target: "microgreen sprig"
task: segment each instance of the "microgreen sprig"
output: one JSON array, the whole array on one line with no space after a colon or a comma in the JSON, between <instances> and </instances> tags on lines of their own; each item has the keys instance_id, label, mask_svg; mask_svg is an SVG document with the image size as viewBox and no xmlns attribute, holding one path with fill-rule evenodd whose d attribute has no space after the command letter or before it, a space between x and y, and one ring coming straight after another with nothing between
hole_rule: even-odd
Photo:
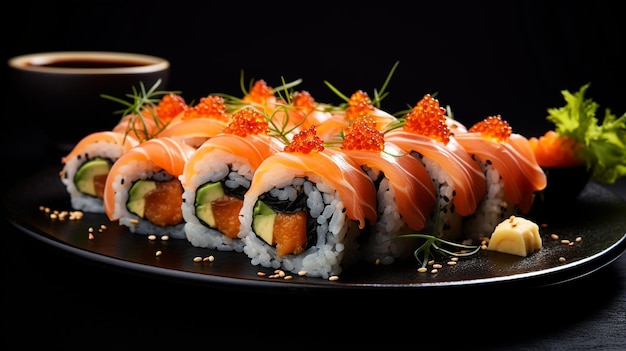
<instances>
[{"instance_id":1,"label":"microgreen sprig","mask_svg":"<svg viewBox=\"0 0 626 351\"><path fill-rule=\"evenodd\" d=\"M443 257L466 257L474 255L481 249L481 245L467 245L447 240L428 234L412 233L414 234L406 234L398 236L397 238L419 238L425 240L423 244L414 251L414 255L415 257L422 267L426 267L430 259L435 257L435 253ZM451 251L445 248L448 247L459 249L461 251Z\"/></svg>"},{"instance_id":2,"label":"microgreen sprig","mask_svg":"<svg viewBox=\"0 0 626 351\"><path fill-rule=\"evenodd\" d=\"M380 91L374 88L373 95L371 101L373 106L380 109L381 107L381 101L390 93L385 91L399 63L397 60L392 67L383 84L380 89ZM325 84L339 97L346 102L339 106L344 106L349 102L350 98L345 95L329 82L328 81L324 81Z\"/></svg>"},{"instance_id":3,"label":"microgreen sprig","mask_svg":"<svg viewBox=\"0 0 626 351\"><path fill-rule=\"evenodd\" d=\"M134 86L132 86L132 93L124 95L132 100L130 102L120 98L105 94L100 94L100 97L119 103L127 107L112 113L122 115L121 119L127 116L130 118L125 135L127 135L132 131L139 135L138 133L143 133L146 140L150 138L145 119L147 111L153 119L157 128L157 133L163 129L165 125L159 118L156 113L156 107L164 95L171 94L180 94L180 91L174 91L156 90L163 81L159 78L151 88L147 91L143 82L139 82L139 90ZM138 118L144 129L139 131L136 127L135 122Z\"/></svg>"},{"instance_id":4,"label":"microgreen sprig","mask_svg":"<svg viewBox=\"0 0 626 351\"><path fill-rule=\"evenodd\" d=\"M471 256L480 251L482 245L468 245L459 243L444 239L435 235L420 233L412 233L399 235L391 239L408 238L416 238L425 240L423 244L414 251L414 256L423 268L427 266L430 259L436 255L447 258L452 257L466 257ZM441 209L439 209L436 214L435 221L435 228L439 228L441 216ZM459 250L453 251L449 251L446 247L454 248Z\"/></svg>"}]
</instances>

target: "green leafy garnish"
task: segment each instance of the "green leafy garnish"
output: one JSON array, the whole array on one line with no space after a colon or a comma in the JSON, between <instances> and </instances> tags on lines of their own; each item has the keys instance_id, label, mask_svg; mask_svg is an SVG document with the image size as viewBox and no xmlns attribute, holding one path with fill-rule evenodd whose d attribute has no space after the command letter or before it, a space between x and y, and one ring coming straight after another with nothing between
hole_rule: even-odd
<instances>
[{"instance_id":1,"label":"green leafy garnish","mask_svg":"<svg viewBox=\"0 0 626 351\"><path fill-rule=\"evenodd\" d=\"M617 179L626 175L626 112L618 119L607 107L601 125L596 117L596 112L599 107L598 103L589 98L585 98L585 93L591 84L587 83L581 87L579 91L573 94L566 90L561 92L567 104L559 108L549 108L547 119L555 124L555 132L561 136L566 136L573 139L584 147L580 149L580 155L585 161L587 168L592 171L592 179L599 182L610 184L614 183Z\"/></svg>"}]
</instances>

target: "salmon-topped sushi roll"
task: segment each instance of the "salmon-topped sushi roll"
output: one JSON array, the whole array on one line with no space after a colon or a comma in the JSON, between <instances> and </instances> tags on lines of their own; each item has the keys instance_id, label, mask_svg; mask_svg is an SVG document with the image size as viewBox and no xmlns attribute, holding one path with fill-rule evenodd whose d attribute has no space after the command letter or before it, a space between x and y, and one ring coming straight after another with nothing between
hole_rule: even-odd
<instances>
[{"instance_id":1,"label":"salmon-topped sushi roll","mask_svg":"<svg viewBox=\"0 0 626 351\"><path fill-rule=\"evenodd\" d=\"M437 192L437 201L429 219L427 230L440 237L447 239L460 239L462 232L462 220L464 216L472 215L486 192L485 177L483 171L470 155L452 135L446 115L446 110L440 106L438 101L427 93L405 117L405 123L401 128L393 129L385 134L385 140L395 144L413 155L423 163L430 175Z\"/></svg>"},{"instance_id":2,"label":"salmon-topped sushi roll","mask_svg":"<svg viewBox=\"0 0 626 351\"><path fill-rule=\"evenodd\" d=\"M313 126L295 135L290 143L283 150L267 157L255 171L249 188L245 195L242 209L240 213L241 227L240 236L244 242L244 250L253 264L316 277L326 278L341 273L344 267L358 261L358 253L356 240L365 226L376 221L376 196L373 182L355 161L339 150L325 148Z\"/></svg>"},{"instance_id":3,"label":"salmon-topped sushi roll","mask_svg":"<svg viewBox=\"0 0 626 351\"><path fill-rule=\"evenodd\" d=\"M198 147L205 141L213 136L223 132L230 120L230 115L227 111L227 107L222 96L210 95L200 99L200 102L192 107L187 108L172 119L162 131L157 135L160 137L172 137L192 146Z\"/></svg>"},{"instance_id":4,"label":"salmon-topped sushi roll","mask_svg":"<svg viewBox=\"0 0 626 351\"><path fill-rule=\"evenodd\" d=\"M254 172L264 159L276 152L281 151L284 146L278 139L268 136L268 121L258 112L250 108L241 110L235 113L231 122L222 133L212 137L202 144L187 162L180 178L183 188L183 217L186 223L184 227L187 239L193 246L216 249L223 251L243 251L243 244L238 236L240 227L239 214L243 204L244 195L250 186Z\"/></svg>"},{"instance_id":5,"label":"salmon-topped sushi roll","mask_svg":"<svg viewBox=\"0 0 626 351\"><path fill-rule=\"evenodd\" d=\"M185 164L197 149L172 138L163 137L148 140L122 155L112 166L107 179L104 191L104 209L109 219L127 227L134 233L144 234L167 235L173 238L181 239L185 238L182 210L182 197L183 189L179 177L183 172Z\"/></svg>"},{"instance_id":6,"label":"salmon-topped sushi roll","mask_svg":"<svg viewBox=\"0 0 626 351\"><path fill-rule=\"evenodd\" d=\"M544 189L547 183L546 176L536 160L528 139L520 134L514 133L510 125L499 115L488 117L469 128L467 132L455 133L455 139L469 152L484 171L488 188L486 195L479 205L475 213L464 219L463 230L469 238L478 239L482 237L489 237L496 225L506 218L518 213L527 214L531 209L536 192Z\"/></svg>"},{"instance_id":7,"label":"salmon-topped sushi roll","mask_svg":"<svg viewBox=\"0 0 626 351\"><path fill-rule=\"evenodd\" d=\"M131 136L125 136L121 133L110 131L93 132L82 138L62 160L63 167L60 173L60 178L66 188L71 200L72 209L88 212L104 213L103 199L106 180L113 163L124 154L139 144L137 140Z\"/></svg>"},{"instance_id":8,"label":"salmon-topped sushi roll","mask_svg":"<svg viewBox=\"0 0 626 351\"><path fill-rule=\"evenodd\" d=\"M418 240L407 238L397 239L400 235L418 232L425 228L430 213L433 209L437 195L429 174L423 164L417 159L397 146L384 140L384 134L376 129L376 122L368 114L359 117L345 130L341 150L356 161L375 184L376 190L377 221L359 237L360 248L359 249L363 259L369 262L379 262L383 264L391 264L397 259L405 259L413 253L418 244Z\"/></svg>"}]
</instances>

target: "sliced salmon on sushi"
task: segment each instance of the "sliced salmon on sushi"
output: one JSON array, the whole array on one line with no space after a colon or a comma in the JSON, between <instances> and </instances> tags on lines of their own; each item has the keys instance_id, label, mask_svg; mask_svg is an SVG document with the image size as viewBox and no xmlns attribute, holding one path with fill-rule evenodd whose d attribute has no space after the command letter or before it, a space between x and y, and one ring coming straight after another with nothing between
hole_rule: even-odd
<instances>
[{"instance_id":1,"label":"sliced salmon on sushi","mask_svg":"<svg viewBox=\"0 0 626 351\"><path fill-rule=\"evenodd\" d=\"M295 135L283 151L272 154L262 162L255 172L249 189L246 193L240 214L241 228L240 236L244 242L244 250L253 265L283 269L291 272L326 278L340 273L344 267L356 261L358 256L356 239L363 228L374 223L377 215L375 206L376 196L374 184L355 161L339 150L325 149L313 126Z\"/></svg>"},{"instance_id":2,"label":"sliced salmon on sushi","mask_svg":"<svg viewBox=\"0 0 626 351\"><path fill-rule=\"evenodd\" d=\"M403 239L395 240L398 236L420 231L425 228L428 218L434 207L437 194L430 176L422 163L417 159L397 146L384 140L384 134L376 129L374 119L367 115L359 117L345 130L341 151L356 161L374 182L377 192L377 221L360 236L360 252L366 261L387 264L393 263L397 259L404 259L411 255L417 247L416 240Z\"/></svg>"},{"instance_id":3,"label":"sliced salmon on sushi","mask_svg":"<svg viewBox=\"0 0 626 351\"><path fill-rule=\"evenodd\" d=\"M222 251L243 251L243 246L238 236L240 228L239 213L243 204L243 197L249 186L254 172L265 159L275 152L282 151L284 144L277 139L267 135L268 124L264 117L252 109L244 109L235 113L232 122L224 132L205 141L188 161L180 178L184 190L183 197L183 216L185 220L185 231L187 239L196 247L215 248ZM255 128L249 128L253 122L265 126L258 129L259 134L246 134Z\"/></svg>"},{"instance_id":4,"label":"sliced salmon on sushi","mask_svg":"<svg viewBox=\"0 0 626 351\"><path fill-rule=\"evenodd\" d=\"M530 211L536 192L544 189L547 183L546 176L544 172L537 162L529 141L526 137L513 132L511 126L499 115L488 117L472 126L466 133L458 133L455 137L458 141L478 162L485 171L488 184L489 191L476 215L469 219L470 223L465 230L472 232L473 236L479 235L488 236L499 222L508 217L519 212L525 214Z\"/></svg>"},{"instance_id":5,"label":"sliced salmon on sushi","mask_svg":"<svg viewBox=\"0 0 626 351\"><path fill-rule=\"evenodd\" d=\"M182 141L195 147L199 146L208 139L224 131L230 120L230 115L227 111L227 107L222 96L210 95L200 99L200 102L192 107L187 108L171 120L163 130L158 133L159 137L171 137Z\"/></svg>"},{"instance_id":6,"label":"sliced salmon on sushi","mask_svg":"<svg viewBox=\"0 0 626 351\"><path fill-rule=\"evenodd\" d=\"M398 119L389 113L375 106L367 93L362 90L358 90L352 94L343 107L330 109L330 115L316 123L316 129L320 137L327 142L341 141L340 133L346 129L351 123L361 116L370 116L374 120L376 127L379 131L385 131L391 126L398 123Z\"/></svg>"},{"instance_id":7,"label":"sliced salmon on sushi","mask_svg":"<svg viewBox=\"0 0 626 351\"><path fill-rule=\"evenodd\" d=\"M385 140L395 144L416 157L425 165L438 192L436 206L431 215L429 228L435 235L448 239L457 239L461 236L462 224L462 217L470 215L476 210L478 205L486 193L486 186L484 173L472 157L455 139L452 135L448 125L445 109L439 106L439 102L427 93L405 117L405 124L400 128L393 129L385 134Z\"/></svg>"},{"instance_id":8,"label":"sliced salmon on sushi","mask_svg":"<svg viewBox=\"0 0 626 351\"><path fill-rule=\"evenodd\" d=\"M141 142L154 138L166 127L171 120L188 108L183 98L177 94L171 93L163 96L156 105L149 99L144 97L145 101L143 105L139 106L135 106L125 111L131 111L122 117L118 123L111 130L131 136Z\"/></svg>"},{"instance_id":9,"label":"sliced salmon on sushi","mask_svg":"<svg viewBox=\"0 0 626 351\"><path fill-rule=\"evenodd\" d=\"M129 227L131 232L143 234L168 235L174 238L185 238L183 227L184 223L182 215L182 195L183 189L178 177L182 174L186 163L196 149L175 139L165 137L147 140L124 154L114 163L109 173L104 191L104 204L105 212L110 220L117 221L122 225Z\"/></svg>"},{"instance_id":10,"label":"sliced salmon on sushi","mask_svg":"<svg viewBox=\"0 0 626 351\"><path fill-rule=\"evenodd\" d=\"M140 143L133 137L110 131L93 132L82 138L62 160L63 167L60 173L60 177L70 196L73 209L87 212L104 213L103 201L104 189L109 171L116 160L131 149Z\"/></svg>"}]
</instances>

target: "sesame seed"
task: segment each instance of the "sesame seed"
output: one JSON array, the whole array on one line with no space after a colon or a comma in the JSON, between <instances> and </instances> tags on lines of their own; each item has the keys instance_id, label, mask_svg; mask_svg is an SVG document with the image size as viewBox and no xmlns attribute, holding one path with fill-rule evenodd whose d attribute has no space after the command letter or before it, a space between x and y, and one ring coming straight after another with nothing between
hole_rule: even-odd
<instances>
[{"instance_id":1,"label":"sesame seed","mask_svg":"<svg viewBox=\"0 0 626 351\"><path fill-rule=\"evenodd\" d=\"M564 239L560 241L562 242L560 243L567 245L571 244L570 243L570 241L566 239Z\"/></svg>"},{"instance_id":2,"label":"sesame seed","mask_svg":"<svg viewBox=\"0 0 626 351\"><path fill-rule=\"evenodd\" d=\"M285 280L289 280L293 279L293 276L289 275L288 275L284 277Z\"/></svg>"},{"instance_id":3,"label":"sesame seed","mask_svg":"<svg viewBox=\"0 0 626 351\"><path fill-rule=\"evenodd\" d=\"M433 269L432 268L431 273L434 274L438 273L438 269Z\"/></svg>"},{"instance_id":4,"label":"sesame seed","mask_svg":"<svg viewBox=\"0 0 626 351\"><path fill-rule=\"evenodd\" d=\"M149 240L151 241L156 240L156 236L154 235L149 235L148 237L148 241Z\"/></svg>"},{"instance_id":5,"label":"sesame seed","mask_svg":"<svg viewBox=\"0 0 626 351\"><path fill-rule=\"evenodd\" d=\"M554 240L558 240L559 238L560 237L556 234L551 234L550 237Z\"/></svg>"},{"instance_id":6,"label":"sesame seed","mask_svg":"<svg viewBox=\"0 0 626 351\"><path fill-rule=\"evenodd\" d=\"M205 262L214 262L214 256L211 255L211 256L204 257L203 260Z\"/></svg>"},{"instance_id":7,"label":"sesame seed","mask_svg":"<svg viewBox=\"0 0 626 351\"><path fill-rule=\"evenodd\" d=\"M375 261L375 265L380 265L381 263L380 257L379 259L378 257Z\"/></svg>"},{"instance_id":8,"label":"sesame seed","mask_svg":"<svg viewBox=\"0 0 626 351\"><path fill-rule=\"evenodd\" d=\"M427 268L425 267L421 267L416 270L420 273L424 273L427 272Z\"/></svg>"},{"instance_id":9,"label":"sesame seed","mask_svg":"<svg viewBox=\"0 0 626 351\"><path fill-rule=\"evenodd\" d=\"M576 237L575 241L577 242L581 242L582 241L582 237L578 236L580 237Z\"/></svg>"},{"instance_id":10,"label":"sesame seed","mask_svg":"<svg viewBox=\"0 0 626 351\"><path fill-rule=\"evenodd\" d=\"M137 219L130 219L129 223L130 222L132 224L138 224L139 222L139 220Z\"/></svg>"},{"instance_id":11,"label":"sesame seed","mask_svg":"<svg viewBox=\"0 0 626 351\"><path fill-rule=\"evenodd\" d=\"M298 274L300 276L304 276L308 273L306 271L302 270L303 271L299 271Z\"/></svg>"},{"instance_id":12,"label":"sesame seed","mask_svg":"<svg viewBox=\"0 0 626 351\"><path fill-rule=\"evenodd\" d=\"M163 235L162 237L161 235L161 240L163 241L167 241L169 240L169 236L167 235Z\"/></svg>"},{"instance_id":13,"label":"sesame seed","mask_svg":"<svg viewBox=\"0 0 626 351\"><path fill-rule=\"evenodd\" d=\"M564 257L559 257L559 262L564 263L566 260Z\"/></svg>"},{"instance_id":14,"label":"sesame seed","mask_svg":"<svg viewBox=\"0 0 626 351\"><path fill-rule=\"evenodd\" d=\"M336 281L340 278L336 275L332 275L334 276L330 276L328 279L331 281Z\"/></svg>"},{"instance_id":15,"label":"sesame seed","mask_svg":"<svg viewBox=\"0 0 626 351\"><path fill-rule=\"evenodd\" d=\"M449 260L454 261L455 261L455 262L459 260L459 258L457 257L453 257Z\"/></svg>"},{"instance_id":16,"label":"sesame seed","mask_svg":"<svg viewBox=\"0 0 626 351\"><path fill-rule=\"evenodd\" d=\"M92 233L94 232L94 228L93 227L89 227L88 230L91 234Z\"/></svg>"},{"instance_id":17,"label":"sesame seed","mask_svg":"<svg viewBox=\"0 0 626 351\"><path fill-rule=\"evenodd\" d=\"M88 239L91 240L95 239L94 238L94 235L91 233L89 233Z\"/></svg>"},{"instance_id":18,"label":"sesame seed","mask_svg":"<svg viewBox=\"0 0 626 351\"><path fill-rule=\"evenodd\" d=\"M447 265L452 266L457 264L457 262L455 261L449 261L448 260Z\"/></svg>"},{"instance_id":19,"label":"sesame seed","mask_svg":"<svg viewBox=\"0 0 626 351\"><path fill-rule=\"evenodd\" d=\"M266 276L266 273L262 272L258 271L260 272L257 272L257 276L263 277Z\"/></svg>"},{"instance_id":20,"label":"sesame seed","mask_svg":"<svg viewBox=\"0 0 626 351\"><path fill-rule=\"evenodd\" d=\"M162 255L162 251L158 250L157 252L156 250L155 256L157 256L157 257Z\"/></svg>"},{"instance_id":21,"label":"sesame seed","mask_svg":"<svg viewBox=\"0 0 626 351\"><path fill-rule=\"evenodd\" d=\"M433 264L433 268L435 269L439 269L443 267L441 264Z\"/></svg>"},{"instance_id":22,"label":"sesame seed","mask_svg":"<svg viewBox=\"0 0 626 351\"><path fill-rule=\"evenodd\" d=\"M202 261L202 257L197 256L193 258L193 261L196 262L200 262Z\"/></svg>"}]
</instances>

